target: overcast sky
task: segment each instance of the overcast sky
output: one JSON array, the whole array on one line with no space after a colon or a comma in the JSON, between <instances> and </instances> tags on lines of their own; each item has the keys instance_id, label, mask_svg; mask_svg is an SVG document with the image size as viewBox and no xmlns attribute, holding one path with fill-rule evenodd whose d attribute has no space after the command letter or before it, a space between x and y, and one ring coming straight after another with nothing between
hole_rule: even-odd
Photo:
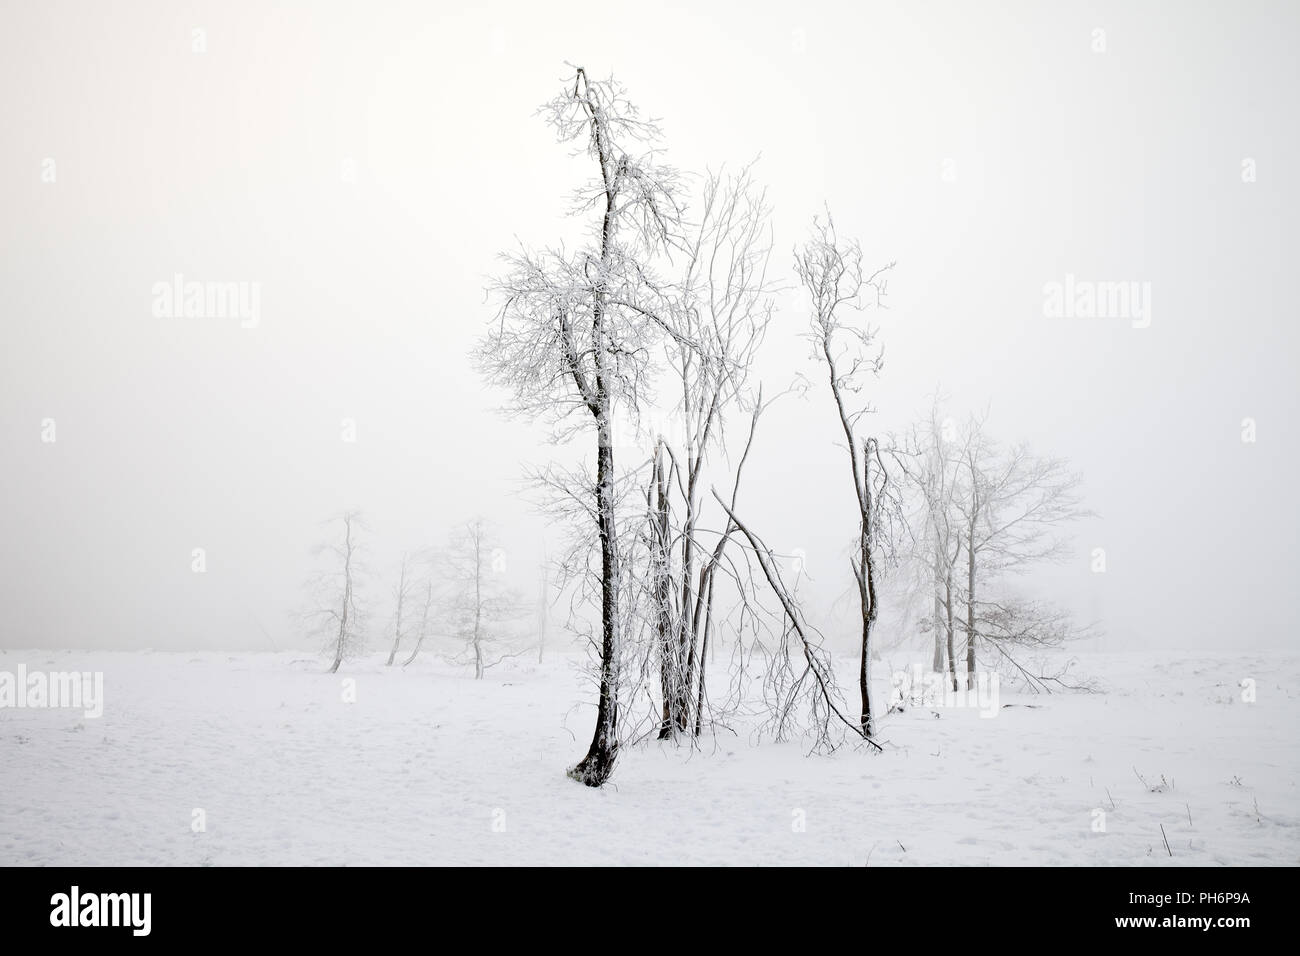
<instances>
[{"instance_id":1,"label":"overcast sky","mask_svg":"<svg viewBox=\"0 0 1300 956\"><path fill-rule=\"evenodd\" d=\"M1078 526L1076 559L1038 579L1044 590L1106 627L1106 648L1290 644L1289 595L1297 575L1295 309L1298 7L1293 3L912 3L483 4L470 14L443 3L8 3L0 15L0 252L4 345L0 352L0 647L281 647L303 641L292 620L324 519L346 507L363 508L371 527L371 568L381 580L402 550L441 541L451 525L479 512L501 525L513 574L531 587L545 530L522 493L522 467L547 459L542 427L502 419L466 357L491 314L482 290L515 237L541 245L565 231L566 195L589 174L534 114L574 64L621 80L646 112L661 118L672 163L693 170L754 159L775 211L775 270L790 281L790 252L825 202L872 263L898 260L881 326L887 366L872 395L881 432L906 425L941 385L956 416L989 405L992 433L1074 461L1097 519ZM773 547L803 551L822 605L847 588L853 495L825 394L778 405L764 423L745 495ZM1064 279L1149 283L1149 322L1045 315L1044 286ZM156 316L153 290L179 273L187 280L260 283L258 320ZM761 365L771 389L816 370L797 338L808 309L785 295ZM1106 548L1106 573L1090 571L1093 547ZM355 420L356 442L342 441L342 419ZM192 571L194 548L206 551L206 573ZM1245 418L1255 420L1257 441L1241 440Z\"/></svg>"}]
</instances>

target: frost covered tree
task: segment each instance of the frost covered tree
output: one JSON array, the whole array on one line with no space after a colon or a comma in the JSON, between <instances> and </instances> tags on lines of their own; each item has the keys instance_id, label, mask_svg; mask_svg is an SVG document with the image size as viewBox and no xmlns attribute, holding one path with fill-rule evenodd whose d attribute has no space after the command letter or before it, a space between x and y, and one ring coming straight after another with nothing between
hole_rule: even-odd
<instances>
[{"instance_id":1,"label":"frost covered tree","mask_svg":"<svg viewBox=\"0 0 1300 956\"><path fill-rule=\"evenodd\" d=\"M561 143L573 143L592 165L594 176L575 196L574 213L589 217L589 238L577 248L523 249L505 256L505 272L491 287L500 309L476 352L477 365L487 381L507 391L513 413L552 423L557 441L585 434L595 441L595 475L565 482L573 498L583 503L599 539L600 636L597 714L590 747L569 774L586 785L600 786L610 777L618 752L622 606L619 538L613 434L617 415L635 415L645 391L651 351L664 335L675 335L669 320L671 296L655 269L661 256L680 239L677 173L659 161L659 129L641 115L615 80L593 81L580 67L542 111Z\"/></svg>"},{"instance_id":2,"label":"frost covered tree","mask_svg":"<svg viewBox=\"0 0 1300 956\"><path fill-rule=\"evenodd\" d=\"M398 652L403 635L403 611L407 608L415 591L416 583L411 572L410 553L403 553L400 562L398 580L394 588L395 609L393 631L393 642L385 666L392 666Z\"/></svg>"},{"instance_id":3,"label":"frost covered tree","mask_svg":"<svg viewBox=\"0 0 1300 956\"><path fill-rule=\"evenodd\" d=\"M952 420L944 416L940 397L936 395L926 419L914 425L907 434L891 443L891 455L916 504L904 525L908 539L907 557L921 579L919 590L928 592L932 600L931 616L927 624L933 636L932 670L937 673L946 673L953 689L958 690L955 639L955 617L961 589L955 572L963 541L956 511L957 497L961 490L960 437Z\"/></svg>"},{"instance_id":4,"label":"frost covered tree","mask_svg":"<svg viewBox=\"0 0 1300 956\"><path fill-rule=\"evenodd\" d=\"M1005 576L1026 571L1039 562L1060 560L1069 554L1066 524L1093 514L1082 506L1079 492L1081 477L1065 459L1035 455L1025 443L1002 447L986 433L983 416L972 416L966 426L955 461L962 480L953 504L965 562L964 594L966 649L966 675L968 683L975 678L977 647L984 644L1011 660L1006 644L1052 645L1064 640L1072 632L1068 616L1047 604L1008 597L1002 592L988 590L989 584Z\"/></svg>"},{"instance_id":5,"label":"frost covered tree","mask_svg":"<svg viewBox=\"0 0 1300 956\"><path fill-rule=\"evenodd\" d=\"M346 511L331 523L341 525L338 539L321 543L312 550L315 556L329 558L329 566L318 571L308 582L315 603L306 615L309 626L325 642L326 652L333 655L329 673L336 673L343 661L356 655L363 648L363 624L359 593L361 562L360 534L365 529L358 511Z\"/></svg>"},{"instance_id":6,"label":"frost covered tree","mask_svg":"<svg viewBox=\"0 0 1300 956\"><path fill-rule=\"evenodd\" d=\"M435 594L433 577L431 573L426 576L422 588L417 588L417 593L420 597L420 619L416 632L416 641L409 657L403 663L403 667L411 664L419 654L425 640L429 635L430 613L434 605Z\"/></svg>"},{"instance_id":7,"label":"frost covered tree","mask_svg":"<svg viewBox=\"0 0 1300 956\"><path fill-rule=\"evenodd\" d=\"M861 248L856 241L839 239L829 212L824 218L814 218L811 238L795 253L795 271L812 304L808 334L816 359L826 365L828 385L844 436L857 509L857 543L851 565L858 592L861 621L859 685L861 700L860 722L865 735L871 737L875 730L870 691L871 638L878 614L880 524L886 474L876 439L861 433L861 419L873 409L861 395L867 379L881 371L882 352L876 343L878 330L857 318L866 307L880 304L886 292L886 276L893 262L869 273L863 268Z\"/></svg>"},{"instance_id":8,"label":"frost covered tree","mask_svg":"<svg viewBox=\"0 0 1300 956\"><path fill-rule=\"evenodd\" d=\"M771 245L770 209L748 166L734 174L710 173L705 177L697 214L686 228L673 313L676 335L663 337L666 395L675 402L656 425L646 501L651 526L646 548L649 559L643 591L651 595L662 701L661 739L692 730L698 736L705 693L704 658L714 618L715 579L737 528L727 519L706 528L706 486L719 481L732 486L734 507L745 456L731 474L718 463L725 457L728 423L736 412L749 417L748 449L762 404L761 390L750 393L751 371L772 317L774 286L768 274ZM733 576L733 581L743 592L748 583Z\"/></svg>"},{"instance_id":9,"label":"frost covered tree","mask_svg":"<svg viewBox=\"0 0 1300 956\"><path fill-rule=\"evenodd\" d=\"M463 640L474 666L475 679L483 679L486 670L508 656L489 651L508 637L506 625L521 618L523 605L518 595L507 586L502 559L504 554L486 521L476 518L452 533L442 560L446 593L445 608L454 633Z\"/></svg>"}]
</instances>

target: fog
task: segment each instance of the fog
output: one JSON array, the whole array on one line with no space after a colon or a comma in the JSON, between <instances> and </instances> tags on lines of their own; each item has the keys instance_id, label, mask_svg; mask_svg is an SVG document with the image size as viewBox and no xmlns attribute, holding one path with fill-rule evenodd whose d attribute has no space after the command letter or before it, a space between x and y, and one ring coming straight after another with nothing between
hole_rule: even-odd
<instances>
[{"instance_id":1,"label":"fog","mask_svg":"<svg viewBox=\"0 0 1300 956\"><path fill-rule=\"evenodd\" d=\"M1295 314L1287 279L1297 257L1295 4L1094 4L1087 14L1022 2L977 11L969 4L604 4L587 12L520 3L485 5L471 13L416 3L9 4L0 16L0 230L4 344L0 357L0 590L5 608L0 647L192 649L308 646L292 615L329 517L354 506L364 511L377 598L403 550L442 542L449 528L479 513L500 526L511 574L526 591L557 534L536 514L523 476L526 466L587 451L549 447L543 426L503 418L468 357L494 311L483 295L502 250L572 234L566 198L589 174L534 114L575 65L619 79L646 113L662 119L670 162L695 172L752 161L774 209L774 271L788 285L758 369L771 390L821 374L800 337L809 310L795 288L790 253L827 203L842 233L860 238L868 265L897 260L880 325L886 366L870 393L880 434L908 426L942 387L954 417L988 407L991 433L1073 460L1095 517L1075 527L1076 556L1035 576L1032 587L1103 626L1106 649L1282 645L1286 595L1297 573ZM744 497L774 549L806 554L812 615L833 631L833 603L851 587L852 489L827 394L785 397L763 420ZM1051 317L1044 287L1067 279L1138 283L1150 292L1141 318ZM177 277L258 289L256 317L158 316L156 289ZM1106 573L1091 570L1092 549L1105 549Z\"/></svg>"}]
</instances>

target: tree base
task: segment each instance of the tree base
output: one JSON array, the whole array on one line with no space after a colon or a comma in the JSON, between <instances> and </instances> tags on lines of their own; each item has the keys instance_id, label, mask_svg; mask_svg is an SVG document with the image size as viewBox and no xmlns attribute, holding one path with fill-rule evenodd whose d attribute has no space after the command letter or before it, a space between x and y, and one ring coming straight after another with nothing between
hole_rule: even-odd
<instances>
[{"instance_id":1,"label":"tree base","mask_svg":"<svg viewBox=\"0 0 1300 956\"><path fill-rule=\"evenodd\" d=\"M589 787L598 788L606 782L612 774L614 767L616 752L591 752L577 764L566 771L568 777Z\"/></svg>"}]
</instances>

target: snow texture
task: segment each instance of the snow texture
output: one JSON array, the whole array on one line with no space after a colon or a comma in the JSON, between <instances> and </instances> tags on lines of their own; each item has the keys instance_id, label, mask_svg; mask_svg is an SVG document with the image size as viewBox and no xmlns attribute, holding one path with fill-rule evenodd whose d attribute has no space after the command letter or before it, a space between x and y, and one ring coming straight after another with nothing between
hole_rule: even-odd
<instances>
[{"instance_id":1,"label":"snow texture","mask_svg":"<svg viewBox=\"0 0 1300 956\"><path fill-rule=\"evenodd\" d=\"M624 749L611 784L599 791L577 785L563 773L586 750L593 713L577 655L554 654L543 664L507 661L481 681L435 658L386 669L381 653L328 676L320 659L301 654L217 654L36 651L0 654L0 669L104 671L105 712L98 720L64 709L0 709L0 863L77 865L420 864L798 864L870 866L937 864L1154 865L1300 864L1297 791L1300 655L1277 653L1171 659L1149 654L1081 654L1078 671L1100 679L1102 694L1003 694L996 717L983 720L976 709L909 708L882 720L883 755L845 748L830 757L808 756L799 744L757 741L746 727L706 736L700 750L652 741ZM1254 679L1256 702L1244 703L1241 680ZM879 693L886 692L889 666L876 666ZM355 680L355 703L344 703L345 680ZM205 830L194 832L195 810L203 810Z\"/></svg>"}]
</instances>

